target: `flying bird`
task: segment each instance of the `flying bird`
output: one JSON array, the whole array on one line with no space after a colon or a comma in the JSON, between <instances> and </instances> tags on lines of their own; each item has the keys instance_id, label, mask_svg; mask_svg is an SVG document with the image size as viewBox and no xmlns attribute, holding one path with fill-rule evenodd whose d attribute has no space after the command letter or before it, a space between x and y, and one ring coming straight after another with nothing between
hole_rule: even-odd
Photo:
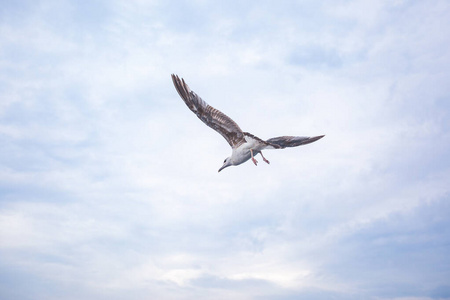
<instances>
[{"instance_id":1,"label":"flying bird","mask_svg":"<svg viewBox=\"0 0 450 300\"><path fill-rule=\"evenodd\" d=\"M311 143L321 139L324 135L312 137L290 136L284 136L272 138L265 141L247 132L243 132L237 124L229 117L220 111L209 105L194 92L190 90L189 86L185 83L184 79L180 79L177 75L171 74L173 83L178 93L192 112L194 112L200 120L202 120L205 124L221 134L232 148L232 154L224 160L222 167L217 171L219 172L225 168L231 166L237 166L247 161L251 158L256 167L258 162L255 158L256 154L260 154L264 162L270 163L263 155L262 150L267 149L282 149L288 147L294 147Z\"/></svg>"}]
</instances>

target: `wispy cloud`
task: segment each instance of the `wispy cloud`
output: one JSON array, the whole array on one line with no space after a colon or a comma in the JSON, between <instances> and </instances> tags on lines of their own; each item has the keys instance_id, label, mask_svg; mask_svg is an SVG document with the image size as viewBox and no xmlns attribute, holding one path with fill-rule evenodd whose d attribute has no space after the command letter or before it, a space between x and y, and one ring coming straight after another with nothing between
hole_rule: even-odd
<instances>
[{"instance_id":1,"label":"wispy cloud","mask_svg":"<svg viewBox=\"0 0 450 300\"><path fill-rule=\"evenodd\" d=\"M70 1L6 2L0 14L0 273L0 294L2 299L34 299L37 295L47 299L212 299L449 299L448 221L449 207L449 87L450 65L448 24L449 4L438 0L426 3L411 1L282 2L238 3L133 1L96 1L83 5ZM170 73L179 73L205 101L231 116L243 129L264 138L282 135L327 135L322 141L300 148L265 153L272 165L244 165L216 174L229 149L224 139L203 124L185 107L172 86Z\"/></svg>"}]
</instances>

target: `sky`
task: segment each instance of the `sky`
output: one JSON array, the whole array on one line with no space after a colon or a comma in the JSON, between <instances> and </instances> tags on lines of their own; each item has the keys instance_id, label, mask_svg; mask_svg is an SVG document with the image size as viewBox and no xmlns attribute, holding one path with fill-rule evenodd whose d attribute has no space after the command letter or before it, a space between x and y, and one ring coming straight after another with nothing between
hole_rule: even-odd
<instances>
[{"instance_id":1,"label":"sky","mask_svg":"<svg viewBox=\"0 0 450 300\"><path fill-rule=\"evenodd\" d=\"M229 1L172 1L66 0L18 1L2 0L0 14L0 296L3 300L60 299L220 299L251 300L336 299L418 300L450 299L450 50L450 2L445 0ZM184 78L191 88L211 105L233 118L243 130L265 139L283 135L326 136L315 143L296 148L264 151L271 164L249 162L217 172L231 151L226 141L196 118L179 97L170 78L172 72Z\"/></svg>"}]
</instances>

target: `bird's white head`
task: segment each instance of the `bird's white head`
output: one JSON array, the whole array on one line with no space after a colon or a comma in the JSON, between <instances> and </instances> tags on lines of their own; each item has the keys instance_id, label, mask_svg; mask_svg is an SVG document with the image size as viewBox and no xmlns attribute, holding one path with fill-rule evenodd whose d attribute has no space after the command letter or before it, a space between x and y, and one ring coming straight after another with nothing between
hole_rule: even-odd
<instances>
[{"instance_id":1,"label":"bird's white head","mask_svg":"<svg viewBox=\"0 0 450 300\"><path fill-rule=\"evenodd\" d=\"M232 165L231 161L231 157L229 157L225 159L223 163L223 166L217 171L219 172L225 168L230 166Z\"/></svg>"}]
</instances>

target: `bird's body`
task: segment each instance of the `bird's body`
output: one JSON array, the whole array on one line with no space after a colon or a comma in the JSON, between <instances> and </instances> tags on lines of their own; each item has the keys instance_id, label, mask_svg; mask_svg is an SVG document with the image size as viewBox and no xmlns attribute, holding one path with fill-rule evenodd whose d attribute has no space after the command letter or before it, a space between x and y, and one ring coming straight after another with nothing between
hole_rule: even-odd
<instances>
[{"instance_id":1,"label":"bird's body","mask_svg":"<svg viewBox=\"0 0 450 300\"><path fill-rule=\"evenodd\" d=\"M245 135L249 133L244 133L244 137L246 141L236 148L232 149L231 161L233 165L239 165L249 160L252 156L251 149L253 152L253 156L256 156L262 149L263 148L261 143L260 143L255 139L253 139L248 136Z\"/></svg>"},{"instance_id":2,"label":"bird's body","mask_svg":"<svg viewBox=\"0 0 450 300\"><path fill-rule=\"evenodd\" d=\"M250 153L251 145L246 143L233 150L232 148L232 153L230 157L230 163L235 166L239 165L247 161L251 158L251 151ZM255 151L253 155L256 155Z\"/></svg>"},{"instance_id":3,"label":"bird's body","mask_svg":"<svg viewBox=\"0 0 450 300\"><path fill-rule=\"evenodd\" d=\"M260 154L265 162L270 163L262 154L262 150L267 149L282 149L288 147L294 147L314 142L323 137L324 135L312 137L305 137L283 136L270 139L265 141L247 132L243 132L233 120L218 110L209 105L204 101L195 93L191 90L185 82L177 76L172 74L173 83L179 94L189 108L207 125L215 130L223 136L232 148L232 152L231 156L225 159L223 165L219 170L219 172L226 167L239 165L247 161L251 158L256 166L258 161L253 157Z\"/></svg>"}]
</instances>

